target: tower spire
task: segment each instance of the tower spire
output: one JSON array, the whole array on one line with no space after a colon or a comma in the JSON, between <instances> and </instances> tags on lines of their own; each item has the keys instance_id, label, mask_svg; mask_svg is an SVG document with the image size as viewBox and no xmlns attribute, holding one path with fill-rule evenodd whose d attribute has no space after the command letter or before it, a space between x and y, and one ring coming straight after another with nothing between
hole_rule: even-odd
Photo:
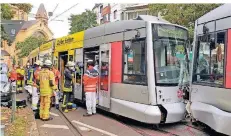
<instances>
[{"instance_id":1,"label":"tower spire","mask_svg":"<svg viewBox=\"0 0 231 136\"><path fill-rule=\"evenodd\" d=\"M46 10L43 3L41 3L36 14L36 18L35 16L36 20L42 20L46 22L47 23L48 22L48 18Z\"/></svg>"}]
</instances>

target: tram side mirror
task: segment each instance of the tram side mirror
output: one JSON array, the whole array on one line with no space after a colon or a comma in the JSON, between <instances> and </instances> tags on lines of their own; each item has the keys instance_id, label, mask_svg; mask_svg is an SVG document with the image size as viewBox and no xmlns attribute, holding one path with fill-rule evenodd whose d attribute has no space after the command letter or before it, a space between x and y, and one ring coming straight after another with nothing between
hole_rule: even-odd
<instances>
[{"instance_id":1,"label":"tram side mirror","mask_svg":"<svg viewBox=\"0 0 231 136\"><path fill-rule=\"evenodd\" d=\"M124 47L125 53L128 53L130 50L132 42L132 40L130 41L125 41L125 43Z\"/></svg>"},{"instance_id":2,"label":"tram side mirror","mask_svg":"<svg viewBox=\"0 0 231 136\"><path fill-rule=\"evenodd\" d=\"M216 39L212 38L210 40L210 49L212 50L216 48L215 45L215 40Z\"/></svg>"}]
</instances>

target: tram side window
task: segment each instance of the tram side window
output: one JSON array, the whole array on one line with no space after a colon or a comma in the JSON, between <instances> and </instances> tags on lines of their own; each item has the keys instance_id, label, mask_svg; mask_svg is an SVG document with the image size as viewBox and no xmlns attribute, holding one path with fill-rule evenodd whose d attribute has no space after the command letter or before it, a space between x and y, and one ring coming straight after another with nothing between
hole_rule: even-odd
<instances>
[{"instance_id":1,"label":"tram side window","mask_svg":"<svg viewBox=\"0 0 231 136\"><path fill-rule=\"evenodd\" d=\"M140 40L138 41L125 41L123 47L124 53L123 51L124 61L123 78L123 82L133 84L145 84L147 83L146 72L146 62L145 44L145 40Z\"/></svg>"},{"instance_id":2,"label":"tram side window","mask_svg":"<svg viewBox=\"0 0 231 136\"><path fill-rule=\"evenodd\" d=\"M219 32L218 34L217 32L215 39L216 39L215 44L214 46L211 46L207 39L210 39L211 35L207 38L204 36L202 36L198 37L198 48L197 61L196 68L195 67L196 74L194 76L194 81L199 82L214 84L223 85L224 81L224 61L225 55L224 50L225 46L224 45L226 34L225 32Z\"/></svg>"}]
</instances>

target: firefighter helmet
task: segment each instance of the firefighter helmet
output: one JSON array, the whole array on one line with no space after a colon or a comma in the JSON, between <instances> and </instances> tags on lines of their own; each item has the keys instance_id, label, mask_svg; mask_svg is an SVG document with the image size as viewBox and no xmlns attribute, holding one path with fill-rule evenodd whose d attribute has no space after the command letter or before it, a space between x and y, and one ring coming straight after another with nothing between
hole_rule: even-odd
<instances>
[{"instance_id":1,"label":"firefighter helmet","mask_svg":"<svg viewBox=\"0 0 231 136\"><path fill-rule=\"evenodd\" d=\"M51 67L52 65L52 64L51 60L47 60L44 62L44 66L48 66Z\"/></svg>"},{"instance_id":2,"label":"firefighter helmet","mask_svg":"<svg viewBox=\"0 0 231 136\"><path fill-rule=\"evenodd\" d=\"M69 61L66 65L66 67L74 67L75 65L75 63L71 61Z\"/></svg>"},{"instance_id":3,"label":"firefighter helmet","mask_svg":"<svg viewBox=\"0 0 231 136\"><path fill-rule=\"evenodd\" d=\"M39 60L35 62L35 66L36 65L40 66L41 64L41 60L40 62Z\"/></svg>"}]
</instances>

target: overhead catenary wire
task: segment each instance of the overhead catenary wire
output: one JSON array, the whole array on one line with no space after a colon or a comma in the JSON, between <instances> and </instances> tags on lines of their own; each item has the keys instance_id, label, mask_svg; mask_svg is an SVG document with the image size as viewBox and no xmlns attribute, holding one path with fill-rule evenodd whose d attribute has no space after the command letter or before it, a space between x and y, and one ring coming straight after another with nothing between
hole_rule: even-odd
<instances>
[{"instance_id":1,"label":"overhead catenary wire","mask_svg":"<svg viewBox=\"0 0 231 136\"><path fill-rule=\"evenodd\" d=\"M56 4L56 6L52 12L54 15L54 13L57 8L59 4L60 3ZM49 17L49 19L50 19L50 18Z\"/></svg>"},{"instance_id":2,"label":"overhead catenary wire","mask_svg":"<svg viewBox=\"0 0 231 136\"><path fill-rule=\"evenodd\" d=\"M78 3L74 5L63 12L56 16L52 19L49 21L52 21L60 16L65 13L79 4L80 3Z\"/></svg>"}]
</instances>

